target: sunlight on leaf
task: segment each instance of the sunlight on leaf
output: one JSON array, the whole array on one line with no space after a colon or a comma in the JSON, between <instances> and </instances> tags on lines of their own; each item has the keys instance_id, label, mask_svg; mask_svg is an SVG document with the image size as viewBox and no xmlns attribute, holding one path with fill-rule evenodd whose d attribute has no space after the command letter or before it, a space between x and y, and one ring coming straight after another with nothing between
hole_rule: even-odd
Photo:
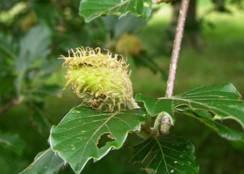
<instances>
[{"instance_id":1,"label":"sunlight on leaf","mask_svg":"<svg viewBox=\"0 0 244 174\"><path fill-rule=\"evenodd\" d=\"M22 154L23 151L25 146L25 142L19 137L20 136L16 134L4 133L0 133L0 146L2 146L14 152L19 155Z\"/></svg>"}]
</instances>

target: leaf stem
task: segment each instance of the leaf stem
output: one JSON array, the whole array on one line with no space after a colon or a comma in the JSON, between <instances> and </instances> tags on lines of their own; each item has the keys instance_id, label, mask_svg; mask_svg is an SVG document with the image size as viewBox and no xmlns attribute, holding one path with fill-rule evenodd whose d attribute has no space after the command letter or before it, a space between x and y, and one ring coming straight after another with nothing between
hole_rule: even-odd
<instances>
[{"instance_id":1,"label":"leaf stem","mask_svg":"<svg viewBox=\"0 0 244 174\"><path fill-rule=\"evenodd\" d=\"M166 97L171 97L173 94L175 80L177 65L179 59L179 55L181 47L182 40L184 31L184 27L187 14L187 12L189 4L189 0L182 0L181 3L178 20L176 30L171 57L171 61L170 65L168 78L167 85L166 93Z\"/></svg>"}]
</instances>

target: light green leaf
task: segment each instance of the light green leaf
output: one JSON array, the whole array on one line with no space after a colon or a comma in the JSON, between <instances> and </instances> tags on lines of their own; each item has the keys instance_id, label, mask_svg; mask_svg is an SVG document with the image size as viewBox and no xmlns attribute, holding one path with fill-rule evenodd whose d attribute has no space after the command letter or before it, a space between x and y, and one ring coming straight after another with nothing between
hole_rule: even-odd
<instances>
[{"instance_id":1,"label":"light green leaf","mask_svg":"<svg viewBox=\"0 0 244 174\"><path fill-rule=\"evenodd\" d=\"M195 160L194 152L195 150L193 144L183 139L178 138L166 137L160 137L159 139L151 138L143 142L135 147L135 156L133 160L140 163L144 169L147 173L154 174L198 174L199 168Z\"/></svg>"},{"instance_id":2,"label":"light green leaf","mask_svg":"<svg viewBox=\"0 0 244 174\"><path fill-rule=\"evenodd\" d=\"M64 161L54 153L51 149L48 149L44 151L39 153L35 158L33 162L25 169L21 172L18 174L54 174L58 173L58 172L63 165L64 167Z\"/></svg>"},{"instance_id":3,"label":"light green leaf","mask_svg":"<svg viewBox=\"0 0 244 174\"><path fill-rule=\"evenodd\" d=\"M19 155L23 152L25 145L24 141L19 137L20 136L16 134L4 133L0 133L0 146L2 146L14 152Z\"/></svg>"},{"instance_id":4,"label":"light green leaf","mask_svg":"<svg viewBox=\"0 0 244 174\"><path fill-rule=\"evenodd\" d=\"M143 112L139 110L135 110L123 112L111 113L107 113L99 112L83 106L79 106L72 109L67 113L63 119L57 126L52 128L49 140L52 150L58 154L63 160L69 163L72 168L76 173L80 173L86 164L90 159L99 160L105 156L109 151L113 149L117 149L121 148L125 141L129 132L137 130L140 128L140 124L143 119Z\"/></svg>"},{"instance_id":5,"label":"light green leaf","mask_svg":"<svg viewBox=\"0 0 244 174\"><path fill-rule=\"evenodd\" d=\"M147 17L150 15L151 9L151 0L105 0L101 1L95 0L81 0L80 5L79 12L80 16L84 17L86 22L89 22L94 19L100 16L105 15L118 15L120 16L129 13L133 13L140 16Z\"/></svg>"}]
</instances>

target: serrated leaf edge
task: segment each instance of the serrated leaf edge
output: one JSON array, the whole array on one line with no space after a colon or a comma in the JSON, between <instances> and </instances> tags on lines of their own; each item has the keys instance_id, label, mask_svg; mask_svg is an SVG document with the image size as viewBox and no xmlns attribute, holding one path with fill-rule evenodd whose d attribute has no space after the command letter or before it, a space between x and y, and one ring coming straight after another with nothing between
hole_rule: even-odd
<instances>
[{"instance_id":1,"label":"serrated leaf edge","mask_svg":"<svg viewBox=\"0 0 244 174\"><path fill-rule=\"evenodd\" d=\"M53 145L51 136L49 136L48 142L49 142L51 150L61 158L64 162L69 164L74 171L74 172L78 174L81 173L84 168L89 160L93 159L94 161L95 162L100 160L108 154L111 150L116 149L120 149L124 144L127 138L129 133L135 131L137 131L141 129L141 122L136 126L135 127L135 128L126 132L123 140L120 146L117 147L113 145L109 148L108 149L103 155L98 158L92 157L87 158L87 159L81 167L80 170L76 171L75 170L72 165L65 160L65 157L56 150L54 149L52 145ZM52 126L52 127L50 131L50 135L51 135L53 130L56 126ZM113 118L116 114L119 114L117 113L113 114L112 116L109 120Z\"/></svg>"}]
</instances>

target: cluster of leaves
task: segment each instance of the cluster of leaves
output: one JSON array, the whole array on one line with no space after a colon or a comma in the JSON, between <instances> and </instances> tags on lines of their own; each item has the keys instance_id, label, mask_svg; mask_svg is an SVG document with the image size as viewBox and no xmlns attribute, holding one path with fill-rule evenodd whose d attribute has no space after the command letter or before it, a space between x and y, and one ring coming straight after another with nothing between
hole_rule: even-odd
<instances>
[{"instance_id":1,"label":"cluster of leaves","mask_svg":"<svg viewBox=\"0 0 244 174\"><path fill-rule=\"evenodd\" d=\"M43 111L45 108L45 97L58 94L60 88L63 84L57 81L53 76L61 65L56 56L66 52L68 48L80 46L81 43L85 45L96 46L106 42L106 33L109 29L110 24L105 22L115 20L98 19L89 24L85 24L83 20L77 15L79 0L71 2L67 0L55 1L46 0L36 1L27 1L5 0L1 2L0 23L1 30L0 37L0 91L0 116L3 120L9 110L17 106L24 107L27 111L30 118L29 123L38 132L38 136L45 138L48 137L50 126L51 124ZM114 33L117 32L119 36L128 31L135 31L135 29L143 25L141 20L130 17L124 19L112 29ZM13 169L6 169L7 173L11 173L18 170L21 166L26 165L22 160L20 167ZM0 160L5 161L9 155L8 148L3 151L7 151L5 155L1 155ZM131 29L128 30L128 24L133 20L138 23L135 28L130 24ZM5 163L1 163L1 167L4 173L5 169L2 166L8 168ZM0 140L6 144L12 143L2 139ZM13 136L17 135L14 132ZM17 155L24 155L19 153ZM23 138L19 136L19 139Z\"/></svg>"},{"instance_id":2,"label":"cluster of leaves","mask_svg":"<svg viewBox=\"0 0 244 174\"><path fill-rule=\"evenodd\" d=\"M70 34L73 30L73 35L81 30L83 21L78 22L70 19L72 15L78 18L76 13L72 13L68 15L63 13L63 8L69 7L71 12L74 7L65 1L61 3L46 1L22 1L8 0L1 2L0 23L1 30L0 37L0 100L0 116L2 120L3 130L4 132L5 123L3 122L10 109L19 106L27 110L29 126L36 131L38 137L47 138L49 133L50 123L43 111L45 107L45 102L44 100L46 96L56 95L59 93L61 84L53 78L60 64L56 56L52 58L52 55L56 55L66 50L66 45L58 44L63 39L65 44L77 44L79 39L85 37L73 37L77 40L68 40L67 34L63 34L65 29ZM20 157L28 156L27 144L18 142L23 141L23 135L18 135L15 133L4 133L0 140L0 144L9 147L1 149L1 155L0 160L1 172L6 173L14 173L22 168L26 163L26 159L20 160ZM62 25L71 24L61 30L59 26L60 20L62 20ZM18 144L21 144L21 149L16 154L14 149L19 149ZM8 132L16 132L16 130L7 129ZM8 166L8 161L14 162ZM18 143L14 147L13 143ZM48 10L39 10L49 8ZM16 166L14 169L11 165ZM12 123L13 127L16 125Z\"/></svg>"},{"instance_id":3,"label":"cluster of leaves","mask_svg":"<svg viewBox=\"0 0 244 174\"><path fill-rule=\"evenodd\" d=\"M75 172L80 173L83 169L86 163L91 159L97 161L104 157L110 150L121 148L124 143L129 132L136 132L140 131L140 125L150 118L155 118L161 111L166 111L173 115L180 114L183 116L190 116L195 118L208 126L222 137L229 140L243 143L244 138L243 129L244 118L243 117L244 112L243 109L244 102L240 99L240 95L233 85L229 84L225 85L198 88L171 98L162 98L156 99L140 96L137 97L138 102L143 102L141 109L124 112L112 113L108 113L98 112L84 106L78 106L70 110L58 125L52 128L49 141L53 153L51 157L57 165L55 168L56 170L64 164L63 160L69 164ZM158 138L152 137L139 144L135 148L135 153L134 160L140 163L145 170L154 172L159 174L170 173L182 173L193 174L197 173L199 169L194 156L194 147L190 142L183 139L172 136L164 136ZM43 169L40 164L44 162L51 154L50 150L47 150L45 156L38 159L22 173L35 172ZM241 129L235 129L230 125L225 125L222 121L226 119L235 120L241 127ZM44 170L52 171L54 166L51 165Z\"/></svg>"},{"instance_id":4,"label":"cluster of leaves","mask_svg":"<svg viewBox=\"0 0 244 174\"><path fill-rule=\"evenodd\" d=\"M50 95L53 91L51 90L55 90L59 87L53 84L49 84L46 79L52 72L55 66L47 66L47 64L51 64L49 60L46 59L49 52L50 36L49 30L45 27L40 25L33 28L23 37L21 39L17 45L14 41L2 36L1 41L1 46L4 51L2 53L2 58L3 64L1 64L1 69L6 69L1 76L1 80L4 84L1 89L1 93L3 93L1 100L2 108L3 108L2 112L12 105L16 105L21 103L25 103L29 108L31 104L32 105L38 108L41 103L41 100L44 95ZM7 40L10 43L6 43Z\"/></svg>"},{"instance_id":5,"label":"cluster of leaves","mask_svg":"<svg viewBox=\"0 0 244 174\"><path fill-rule=\"evenodd\" d=\"M0 116L4 117L6 112L14 106L21 105L30 111L30 115L33 125L37 130L40 135L46 137L50 128L50 124L42 110L44 106L43 100L45 96L55 94L59 88L58 84L53 83L49 83L48 79L56 68L55 62L48 59L51 34L48 28L43 25L37 25L29 30L19 41L15 40L8 35L2 35L0 44L2 49L0 53L1 59L1 75L0 80L2 85L0 91L1 95L0 100ZM23 141L18 135L9 133L7 134L3 134L0 139L0 144L7 147L1 150L1 161L12 160L10 156L14 157L23 155L25 144L21 142ZM9 170L8 174L20 168L18 166L19 162L15 161L12 163L17 165L15 169L7 169L5 173ZM1 167L4 173L6 167ZM1 162L1 166L5 166L7 165ZM10 151L14 149L14 154ZM15 153L17 149L19 153Z\"/></svg>"},{"instance_id":6,"label":"cluster of leaves","mask_svg":"<svg viewBox=\"0 0 244 174\"><path fill-rule=\"evenodd\" d=\"M126 32L132 34L146 23L139 17L148 18L152 10L152 0L106 0L102 1L92 0L82 0L80 4L79 13L89 24L85 25L83 20L77 16L77 7L74 2L64 0L60 1L49 1L45 0L19 4L25 11L15 15L6 21L0 19L0 24L4 30L4 34L0 35L0 56L4 58L0 60L0 80L5 82L0 85L0 105L4 107L7 102L11 105L22 103L33 111L33 117L40 133L48 135L50 124L41 111L44 106L43 97L54 94L59 88L57 84L50 83L48 79L55 70L57 63L56 56L53 60L49 51L54 55L64 52L69 47L76 47L81 43L94 46L105 41L110 48L115 50L119 47L113 41L119 41ZM105 157L111 150L119 149L124 145L129 133L135 133L141 136L144 130L143 125L156 119L161 112L166 112L174 118L176 114L193 117L208 126L223 138L236 142L244 143L244 104L239 93L232 84L198 88L170 98L151 98L140 95L137 96L137 102L141 104L141 108L129 111L110 113L96 111L84 106L77 106L71 109L57 125L51 128L49 139L50 148L38 154L34 160L21 174L39 173L46 174L56 173L67 163L76 173L80 173L91 159L95 162ZM194 146L187 140L169 135L163 135L159 137L150 136L142 138L140 143L136 145L133 160L138 163L147 173L166 174L172 173L179 174L194 174L198 173L199 168L194 155ZM4 151L9 149L18 155L23 152L25 144L17 134L0 133L0 140L1 152L0 163L2 157L6 156ZM135 63L145 65L156 72L160 70L154 62L150 61L144 49L140 49L137 54L127 56L140 57L147 57ZM4 1L3 10L9 9L17 1ZM119 15L120 18L113 16L97 18L104 15ZM236 123L229 123L224 120L232 120ZM12 27L17 25L18 31ZM108 30L108 37L105 35ZM150 131L152 125L148 127ZM1 12L0 16L4 16Z\"/></svg>"},{"instance_id":7,"label":"cluster of leaves","mask_svg":"<svg viewBox=\"0 0 244 174\"><path fill-rule=\"evenodd\" d=\"M146 97L141 95L137 95L137 101L142 104L140 109L113 113L99 112L85 106L78 106L73 108L68 112L57 126L52 127L49 139L50 148L37 156L32 164L21 173L55 173L67 162L76 173L80 173L91 158L96 162L104 157L110 151L114 149L118 149L122 147L130 131L136 133L143 132L142 124L148 123L148 120L154 120L161 112L166 112L172 116L179 114L183 116L191 116L208 126L222 137L231 141L235 141L243 143L244 137L243 129L244 125L244 104L239 93L232 84L223 85L197 88L176 96L167 98L163 97L158 99ZM182 174L194 174L198 173L199 168L195 160L194 153L194 147L190 142L183 139L168 135L164 135L161 137L156 137L151 135L135 147L135 151L134 160L140 163L146 172L150 173L165 174L173 173ZM89 0L81 1L80 10L80 14L88 21L105 14L117 14L122 15L125 13L130 12L144 16L148 5L140 1L135 5L135 1L126 0L124 1L108 0L104 2ZM225 124L223 120L233 120L240 126L234 129L232 124ZM41 167L44 163L45 168Z\"/></svg>"}]
</instances>

